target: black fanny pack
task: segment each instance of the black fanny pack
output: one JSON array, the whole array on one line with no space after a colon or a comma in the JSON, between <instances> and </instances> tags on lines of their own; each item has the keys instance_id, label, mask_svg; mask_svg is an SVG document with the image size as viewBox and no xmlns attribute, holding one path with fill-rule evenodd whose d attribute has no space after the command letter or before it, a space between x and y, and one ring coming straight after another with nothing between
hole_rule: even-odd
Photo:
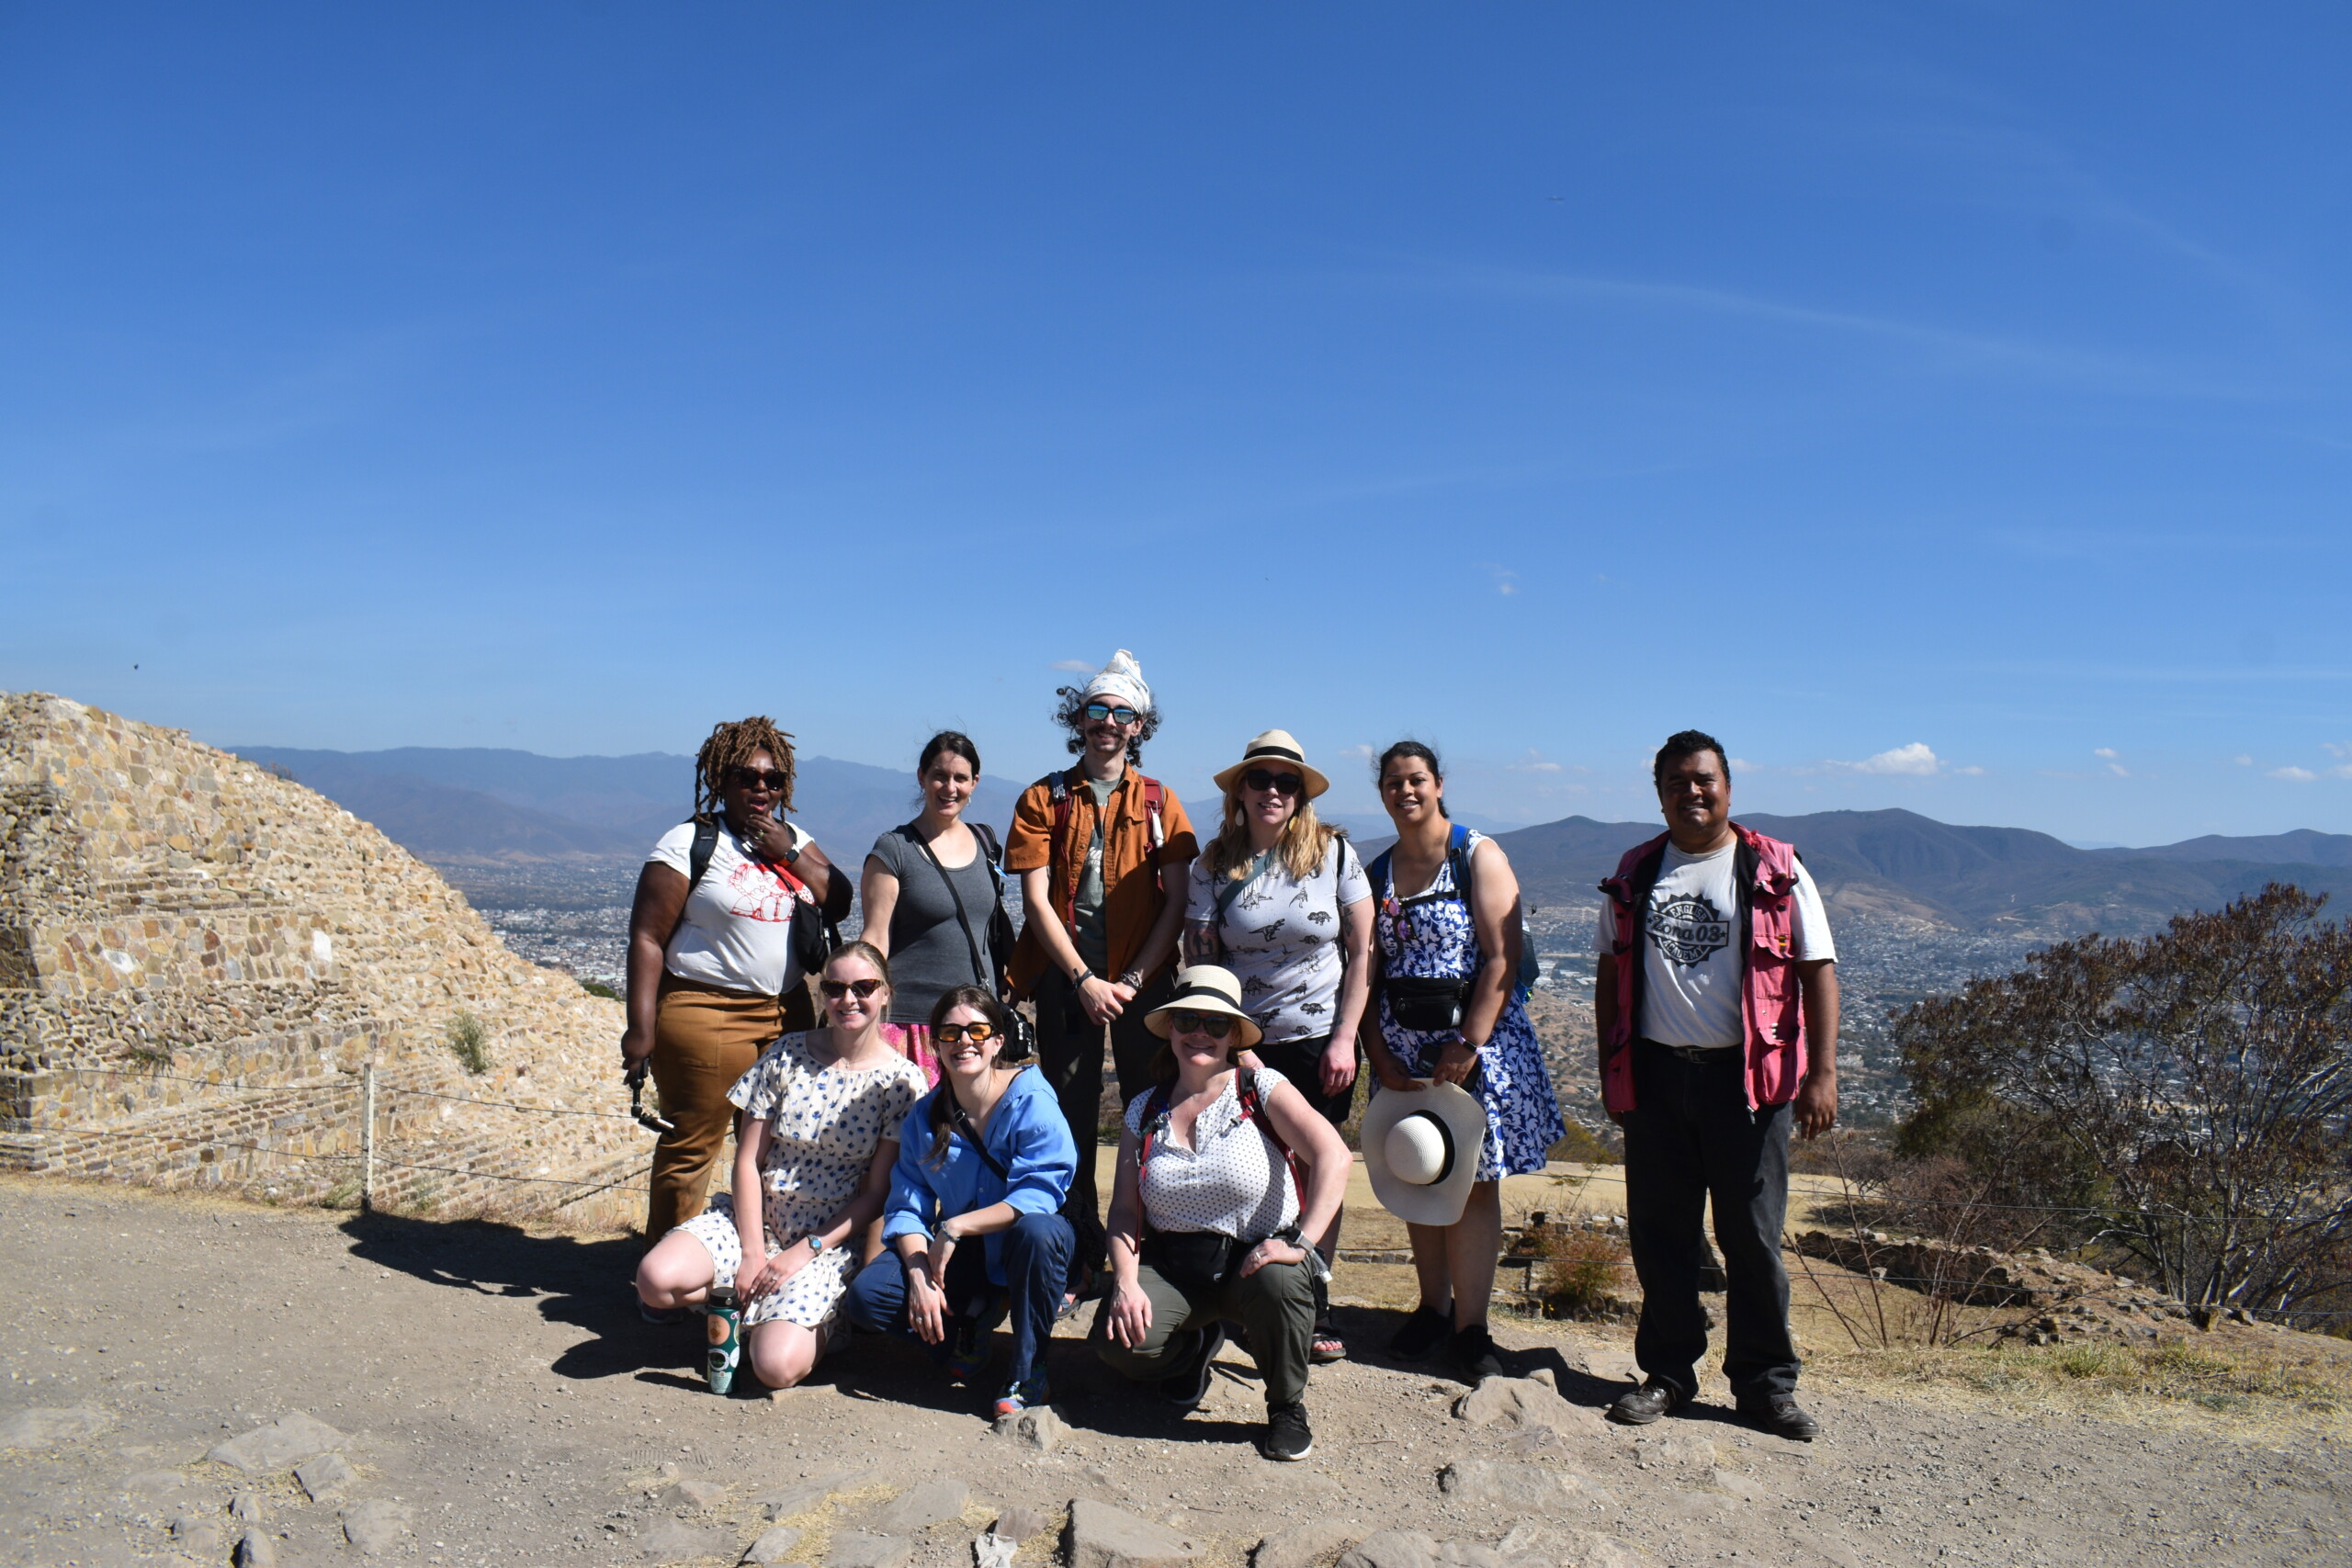
<instances>
[{"instance_id":1,"label":"black fanny pack","mask_svg":"<svg viewBox=\"0 0 2352 1568\"><path fill-rule=\"evenodd\" d=\"M1143 1237L1139 1259L1188 1296L1211 1292L1224 1285L1256 1243L1213 1232L1170 1232L1150 1230ZM1275 1235L1293 1245L1302 1245L1295 1223Z\"/></svg>"},{"instance_id":2,"label":"black fanny pack","mask_svg":"<svg viewBox=\"0 0 2352 1568\"><path fill-rule=\"evenodd\" d=\"M1458 1029L1463 1021L1472 982L1450 977L1391 976L1384 978L1383 987L1392 1017L1401 1028L1417 1032L1434 1032Z\"/></svg>"}]
</instances>

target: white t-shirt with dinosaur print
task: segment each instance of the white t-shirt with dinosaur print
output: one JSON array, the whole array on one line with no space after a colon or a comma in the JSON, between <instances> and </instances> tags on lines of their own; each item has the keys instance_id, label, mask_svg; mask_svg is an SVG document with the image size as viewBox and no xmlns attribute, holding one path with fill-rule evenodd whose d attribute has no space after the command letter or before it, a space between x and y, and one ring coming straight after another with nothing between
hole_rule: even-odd
<instances>
[{"instance_id":1,"label":"white t-shirt with dinosaur print","mask_svg":"<svg viewBox=\"0 0 2352 1568\"><path fill-rule=\"evenodd\" d=\"M1335 836L1315 874L1296 881L1277 863L1229 901L1220 921L1205 854L1196 857L1191 866L1186 919L1191 925L1217 925L1225 955L1217 961L1235 974L1242 987L1242 1005L1271 1043L1319 1038L1330 1034L1342 969L1340 908L1372 897L1361 859L1343 837Z\"/></svg>"}]
</instances>

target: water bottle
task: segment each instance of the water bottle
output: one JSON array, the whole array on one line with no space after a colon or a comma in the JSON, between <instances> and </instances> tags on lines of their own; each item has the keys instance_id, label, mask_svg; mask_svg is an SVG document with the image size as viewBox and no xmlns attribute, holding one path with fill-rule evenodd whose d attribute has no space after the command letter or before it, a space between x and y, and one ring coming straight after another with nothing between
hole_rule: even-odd
<instances>
[{"instance_id":1,"label":"water bottle","mask_svg":"<svg viewBox=\"0 0 2352 1568\"><path fill-rule=\"evenodd\" d=\"M708 1347L705 1364L709 1393L724 1396L729 1393L741 1359L741 1312L731 1290L713 1289L708 1298L706 1320Z\"/></svg>"}]
</instances>

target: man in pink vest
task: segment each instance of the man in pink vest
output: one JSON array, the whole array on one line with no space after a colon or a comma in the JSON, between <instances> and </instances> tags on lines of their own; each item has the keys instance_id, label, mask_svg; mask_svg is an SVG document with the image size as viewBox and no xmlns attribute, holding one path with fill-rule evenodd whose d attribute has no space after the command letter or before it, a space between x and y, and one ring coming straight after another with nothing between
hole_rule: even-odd
<instances>
[{"instance_id":1,"label":"man in pink vest","mask_svg":"<svg viewBox=\"0 0 2352 1568\"><path fill-rule=\"evenodd\" d=\"M1613 1421L1644 1426L1689 1403L1697 1393L1696 1368L1708 1344L1700 1293L1703 1211L1710 1196L1728 1286L1724 1370L1740 1411L1767 1432L1809 1442L1820 1428L1792 1397L1801 1365L1788 1328L1789 1286L1781 1256L1792 1123L1808 1140L1831 1128L1837 1110L1835 1044L1839 1013L1834 946L1817 890L1792 847L1731 821L1729 764L1718 741L1689 729L1670 738L1654 758L1654 780L1668 832L1627 852L1608 882L1597 931L1596 1012L1605 1105L1624 1133L1629 1240L1644 1298L1634 1352L1646 1381L1611 1407Z\"/></svg>"}]
</instances>

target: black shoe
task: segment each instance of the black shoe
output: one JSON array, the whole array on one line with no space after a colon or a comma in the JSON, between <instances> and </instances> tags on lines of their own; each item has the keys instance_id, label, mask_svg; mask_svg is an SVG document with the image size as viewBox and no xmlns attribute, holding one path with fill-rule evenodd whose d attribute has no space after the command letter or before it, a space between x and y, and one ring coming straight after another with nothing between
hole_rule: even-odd
<instances>
[{"instance_id":1,"label":"black shoe","mask_svg":"<svg viewBox=\"0 0 2352 1568\"><path fill-rule=\"evenodd\" d=\"M1487 1325L1480 1324L1453 1333L1448 1348L1448 1360L1460 1376L1474 1383L1487 1377L1501 1375L1504 1370L1498 1348L1494 1345Z\"/></svg>"},{"instance_id":2,"label":"black shoe","mask_svg":"<svg viewBox=\"0 0 2352 1568\"><path fill-rule=\"evenodd\" d=\"M1788 1440L1811 1442L1820 1435L1820 1423L1801 1408L1791 1394L1775 1394L1753 1403L1742 1403L1739 1407L1741 1414L1760 1429Z\"/></svg>"},{"instance_id":3,"label":"black shoe","mask_svg":"<svg viewBox=\"0 0 2352 1568\"><path fill-rule=\"evenodd\" d=\"M1389 1354L1396 1359L1417 1361L1427 1359L1451 1334L1451 1322L1446 1315L1423 1306L1416 1308L1392 1337L1388 1347Z\"/></svg>"},{"instance_id":4,"label":"black shoe","mask_svg":"<svg viewBox=\"0 0 2352 1568\"><path fill-rule=\"evenodd\" d=\"M1214 1359L1226 1341L1226 1328L1222 1322L1215 1321L1197 1332L1200 1342L1182 1370L1160 1380L1159 1386L1161 1397L1172 1404L1188 1411L1198 1407L1204 1400L1213 1378Z\"/></svg>"},{"instance_id":5,"label":"black shoe","mask_svg":"<svg viewBox=\"0 0 2352 1568\"><path fill-rule=\"evenodd\" d=\"M1690 1397L1653 1378L1618 1398L1607 1411L1608 1418L1620 1424L1636 1426L1650 1424L1688 1404Z\"/></svg>"},{"instance_id":6,"label":"black shoe","mask_svg":"<svg viewBox=\"0 0 2352 1568\"><path fill-rule=\"evenodd\" d=\"M1313 1438L1303 1403L1269 1404L1267 1434L1260 1445L1260 1451L1269 1461L1294 1461L1306 1459L1313 1452Z\"/></svg>"}]
</instances>

